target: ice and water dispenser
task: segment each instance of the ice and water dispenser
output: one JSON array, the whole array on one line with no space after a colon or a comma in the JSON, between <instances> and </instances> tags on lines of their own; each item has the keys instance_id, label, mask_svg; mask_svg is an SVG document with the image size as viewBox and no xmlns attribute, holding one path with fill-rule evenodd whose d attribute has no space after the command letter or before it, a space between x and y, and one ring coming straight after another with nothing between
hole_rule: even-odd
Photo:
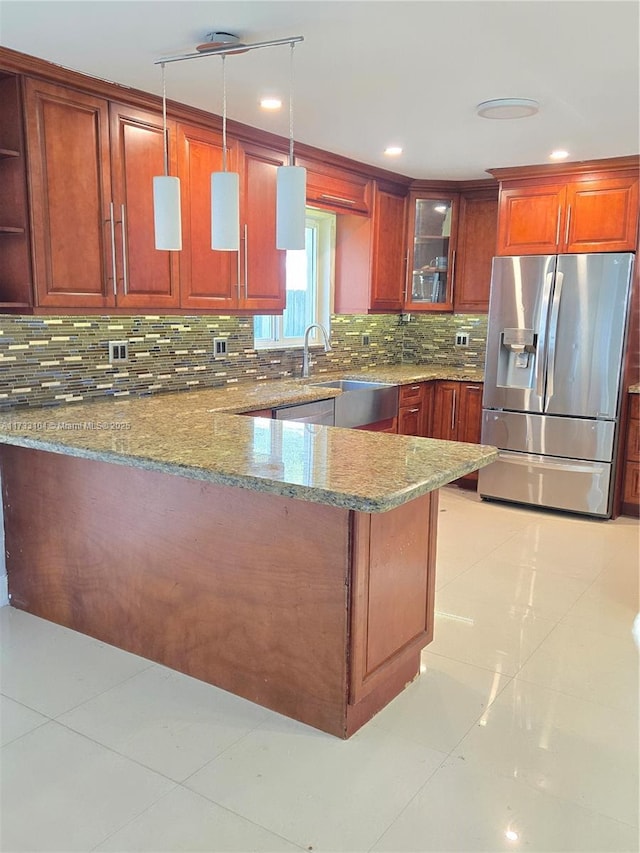
<instances>
[{"instance_id":1,"label":"ice and water dispenser","mask_svg":"<svg viewBox=\"0 0 640 853\"><path fill-rule=\"evenodd\" d=\"M501 344L498 356L497 386L531 389L534 387L536 374L535 365L537 357L537 334L532 329L520 328L505 328L501 333Z\"/></svg>"}]
</instances>

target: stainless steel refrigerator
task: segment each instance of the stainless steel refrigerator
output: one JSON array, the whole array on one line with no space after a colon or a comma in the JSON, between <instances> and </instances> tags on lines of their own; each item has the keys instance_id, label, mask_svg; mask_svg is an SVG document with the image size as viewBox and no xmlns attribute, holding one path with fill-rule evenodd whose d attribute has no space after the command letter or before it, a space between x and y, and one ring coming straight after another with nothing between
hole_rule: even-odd
<instances>
[{"instance_id":1,"label":"stainless steel refrigerator","mask_svg":"<svg viewBox=\"0 0 640 853\"><path fill-rule=\"evenodd\" d=\"M599 254L502 257L493 260L483 401L482 443L499 447L499 459L479 472L479 495L485 497L606 517L611 515L621 393L622 363L627 325L633 253Z\"/></svg>"}]
</instances>

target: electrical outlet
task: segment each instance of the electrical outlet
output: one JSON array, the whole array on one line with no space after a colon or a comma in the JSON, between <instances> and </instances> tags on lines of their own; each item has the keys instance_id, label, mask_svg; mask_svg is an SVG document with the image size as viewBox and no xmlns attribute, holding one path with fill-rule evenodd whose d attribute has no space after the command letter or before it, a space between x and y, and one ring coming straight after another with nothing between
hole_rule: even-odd
<instances>
[{"instance_id":1,"label":"electrical outlet","mask_svg":"<svg viewBox=\"0 0 640 853\"><path fill-rule=\"evenodd\" d=\"M369 346L370 344L370 335L368 334L363 334L362 337L362 345L365 346Z\"/></svg>"},{"instance_id":2,"label":"electrical outlet","mask_svg":"<svg viewBox=\"0 0 640 853\"><path fill-rule=\"evenodd\" d=\"M220 357L227 355L227 338L214 338L213 341L214 357Z\"/></svg>"},{"instance_id":3,"label":"electrical outlet","mask_svg":"<svg viewBox=\"0 0 640 853\"><path fill-rule=\"evenodd\" d=\"M455 340L455 345L462 347L469 347L469 333L460 332L456 333Z\"/></svg>"},{"instance_id":4,"label":"electrical outlet","mask_svg":"<svg viewBox=\"0 0 640 853\"><path fill-rule=\"evenodd\" d=\"M128 341L109 341L109 362L118 364L123 362L128 361Z\"/></svg>"}]
</instances>

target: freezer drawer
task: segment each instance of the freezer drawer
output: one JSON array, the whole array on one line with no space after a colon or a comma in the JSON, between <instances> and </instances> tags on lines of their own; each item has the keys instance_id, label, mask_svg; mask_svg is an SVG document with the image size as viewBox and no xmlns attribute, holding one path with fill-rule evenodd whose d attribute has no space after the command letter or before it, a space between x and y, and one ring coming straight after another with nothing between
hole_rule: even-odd
<instances>
[{"instance_id":1,"label":"freezer drawer","mask_svg":"<svg viewBox=\"0 0 640 853\"><path fill-rule=\"evenodd\" d=\"M609 503L611 468L610 463L589 462L573 459L560 459L538 455L500 451L496 461L479 471L478 493L484 497L605 517L610 516Z\"/></svg>"},{"instance_id":2,"label":"freezer drawer","mask_svg":"<svg viewBox=\"0 0 640 853\"><path fill-rule=\"evenodd\" d=\"M616 424L612 421L601 421L523 413L491 411L483 410L482 443L496 446L500 449L559 457L569 457L597 461L610 462L613 458L614 441Z\"/></svg>"}]
</instances>

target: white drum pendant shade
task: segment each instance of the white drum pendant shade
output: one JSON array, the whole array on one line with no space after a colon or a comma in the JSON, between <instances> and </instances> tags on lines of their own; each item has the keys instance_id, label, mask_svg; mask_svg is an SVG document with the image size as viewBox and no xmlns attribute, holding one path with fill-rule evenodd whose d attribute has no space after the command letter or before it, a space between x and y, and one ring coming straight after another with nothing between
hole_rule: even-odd
<instances>
[{"instance_id":1,"label":"white drum pendant shade","mask_svg":"<svg viewBox=\"0 0 640 853\"><path fill-rule=\"evenodd\" d=\"M301 250L305 248L305 216L306 194L306 168L294 166L282 166L277 169L276 233L276 249Z\"/></svg>"},{"instance_id":2,"label":"white drum pendant shade","mask_svg":"<svg viewBox=\"0 0 640 853\"><path fill-rule=\"evenodd\" d=\"M154 219L155 241L155 249L177 251L182 250L181 223L180 184L179 178L165 175L153 177Z\"/></svg>"},{"instance_id":3,"label":"white drum pendant shade","mask_svg":"<svg viewBox=\"0 0 640 853\"><path fill-rule=\"evenodd\" d=\"M212 249L226 251L239 251L239 175L234 172L216 172L211 174L211 219Z\"/></svg>"}]
</instances>

